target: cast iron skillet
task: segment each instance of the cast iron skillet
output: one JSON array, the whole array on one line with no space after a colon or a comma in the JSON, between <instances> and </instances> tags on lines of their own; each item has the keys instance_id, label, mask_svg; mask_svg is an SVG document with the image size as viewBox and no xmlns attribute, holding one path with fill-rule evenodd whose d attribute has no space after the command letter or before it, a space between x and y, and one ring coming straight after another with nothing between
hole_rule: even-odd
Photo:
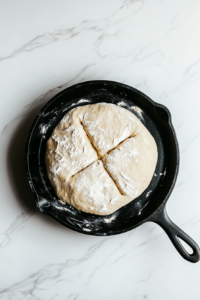
<instances>
[{"instance_id":1,"label":"cast iron skillet","mask_svg":"<svg viewBox=\"0 0 200 300\"><path fill-rule=\"evenodd\" d=\"M45 105L36 118L31 128L27 142L26 154L27 174L30 186L35 197L36 205L39 211L54 218L65 226L79 232L92 235L101 236L105 236L117 234L125 232L135 228L145 222L150 221L157 223L163 228L182 257L191 262L197 262L200 257L200 251L198 245L185 233L174 224L169 218L164 207L174 187L177 177L179 165L179 153L178 144L175 132L171 122L171 115L167 108L153 101L143 93L129 86L120 83L109 81L90 81L75 85L66 89L58 94ZM67 204L62 204L56 195L48 179L44 160L46 148L46 143L55 127L60 121L66 113L77 106L102 102L111 103L122 106L135 114L152 134L157 144L158 152L158 161L153 178L148 188L138 198L109 216L99 216L79 211ZM186 242L194 251L191 255L185 250L180 242L179 238ZM130 107L138 106L142 110L141 114ZM86 98L89 102L79 101Z\"/></svg>"}]
</instances>

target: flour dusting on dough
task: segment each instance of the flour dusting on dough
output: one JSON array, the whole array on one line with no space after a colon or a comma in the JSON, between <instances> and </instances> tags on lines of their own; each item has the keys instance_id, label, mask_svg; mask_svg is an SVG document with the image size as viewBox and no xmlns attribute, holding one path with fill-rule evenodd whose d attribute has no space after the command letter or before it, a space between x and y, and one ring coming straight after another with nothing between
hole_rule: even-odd
<instances>
[{"instance_id":1,"label":"flour dusting on dough","mask_svg":"<svg viewBox=\"0 0 200 300\"><path fill-rule=\"evenodd\" d=\"M101 215L109 215L136 198L147 188L154 173L157 159L157 151L156 144L153 138L144 126L136 116L128 110L120 106L127 106L126 102L120 101L118 105L102 103L91 105L83 105L75 108L67 113L54 130L51 137L47 143L46 162L48 175L58 197L77 209L86 212ZM91 102L89 100L81 99L77 103ZM111 222L114 217L104 219L106 223ZM45 134L45 127L40 130Z\"/></svg>"}]
</instances>

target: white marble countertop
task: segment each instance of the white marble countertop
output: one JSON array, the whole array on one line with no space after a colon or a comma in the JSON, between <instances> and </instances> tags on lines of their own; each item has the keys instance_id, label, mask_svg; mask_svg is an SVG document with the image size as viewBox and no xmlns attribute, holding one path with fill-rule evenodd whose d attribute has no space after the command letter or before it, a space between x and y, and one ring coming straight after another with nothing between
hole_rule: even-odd
<instances>
[{"instance_id":1,"label":"white marble countertop","mask_svg":"<svg viewBox=\"0 0 200 300\"><path fill-rule=\"evenodd\" d=\"M71 231L50 218L41 214L35 210L33 198L26 179L24 168L24 145L31 124L39 109L54 95L62 89L82 81L102 79L117 81L136 87L156 101L168 107L171 112L180 147L181 161L179 176L174 190L167 204L167 210L172 220L200 244L200 197L199 180L200 160L199 156L200 138L200 1L165 0L161 1L113 0L108 1L76 0L24 1L2 0L0 6L0 95L1 157L0 238L0 299L79 300L125 299L172 300L200 299L199 283L200 263L192 264L184 260L178 253L163 230L155 224L147 223L140 227L124 234L108 237L97 237L84 235Z\"/></svg>"}]
</instances>

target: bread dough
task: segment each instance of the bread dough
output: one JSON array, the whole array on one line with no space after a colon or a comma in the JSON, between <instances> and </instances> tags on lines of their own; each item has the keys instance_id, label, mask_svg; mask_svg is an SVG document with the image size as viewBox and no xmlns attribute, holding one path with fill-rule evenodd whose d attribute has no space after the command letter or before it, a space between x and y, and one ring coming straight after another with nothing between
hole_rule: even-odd
<instances>
[{"instance_id":1,"label":"bread dough","mask_svg":"<svg viewBox=\"0 0 200 300\"><path fill-rule=\"evenodd\" d=\"M82 211L99 215L108 215L125 205L140 195L148 186L152 178L157 162L157 147L153 138L149 132L134 114L124 108L111 104L102 103L98 104L88 105L78 107L67 113L54 130L50 139L48 140L45 160L46 162L48 176L59 198L63 201Z\"/></svg>"},{"instance_id":2,"label":"bread dough","mask_svg":"<svg viewBox=\"0 0 200 300\"><path fill-rule=\"evenodd\" d=\"M157 160L157 153L155 150L155 142L153 138L149 133L145 127L141 124L144 128L139 129L140 134L138 134L134 137L128 138L108 154L105 155L102 160L105 168L114 181L121 193L128 196L132 199L134 199L140 195L146 189L150 182L154 173L155 168Z\"/></svg>"},{"instance_id":3,"label":"bread dough","mask_svg":"<svg viewBox=\"0 0 200 300\"><path fill-rule=\"evenodd\" d=\"M78 173L68 181L67 185L60 185L58 193L61 199L66 199L70 198L70 204L80 210L87 212L104 215L116 211L120 206L124 206L125 204L130 202L130 198L121 194L112 179L106 171L101 160L96 161L82 171Z\"/></svg>"}]
</instances>

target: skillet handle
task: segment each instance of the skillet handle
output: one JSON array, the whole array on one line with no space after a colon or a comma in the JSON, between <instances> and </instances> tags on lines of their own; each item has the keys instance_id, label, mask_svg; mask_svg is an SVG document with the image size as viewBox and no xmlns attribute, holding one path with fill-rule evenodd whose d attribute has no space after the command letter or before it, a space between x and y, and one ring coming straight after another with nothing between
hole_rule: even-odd
<instances>
[{"instance_id":1,"label":"skillet handle","mask_svg":"<svg viewBox=\"0 0 200 300\"><path fill-rule=\"evenodd\" d=\"M194 263L198 262L200 258L200 251L199 247L195 241L190 237L171 221L167 214L166 209L165 207L158 212L157 212L151 220L152 221L156 223L163 228L181 256L188 261ZM186 243L192 248L193 252L192 254L189 254L183 246L180 241L179 238L183 240Z\"/></svg>"}]
</instances>

